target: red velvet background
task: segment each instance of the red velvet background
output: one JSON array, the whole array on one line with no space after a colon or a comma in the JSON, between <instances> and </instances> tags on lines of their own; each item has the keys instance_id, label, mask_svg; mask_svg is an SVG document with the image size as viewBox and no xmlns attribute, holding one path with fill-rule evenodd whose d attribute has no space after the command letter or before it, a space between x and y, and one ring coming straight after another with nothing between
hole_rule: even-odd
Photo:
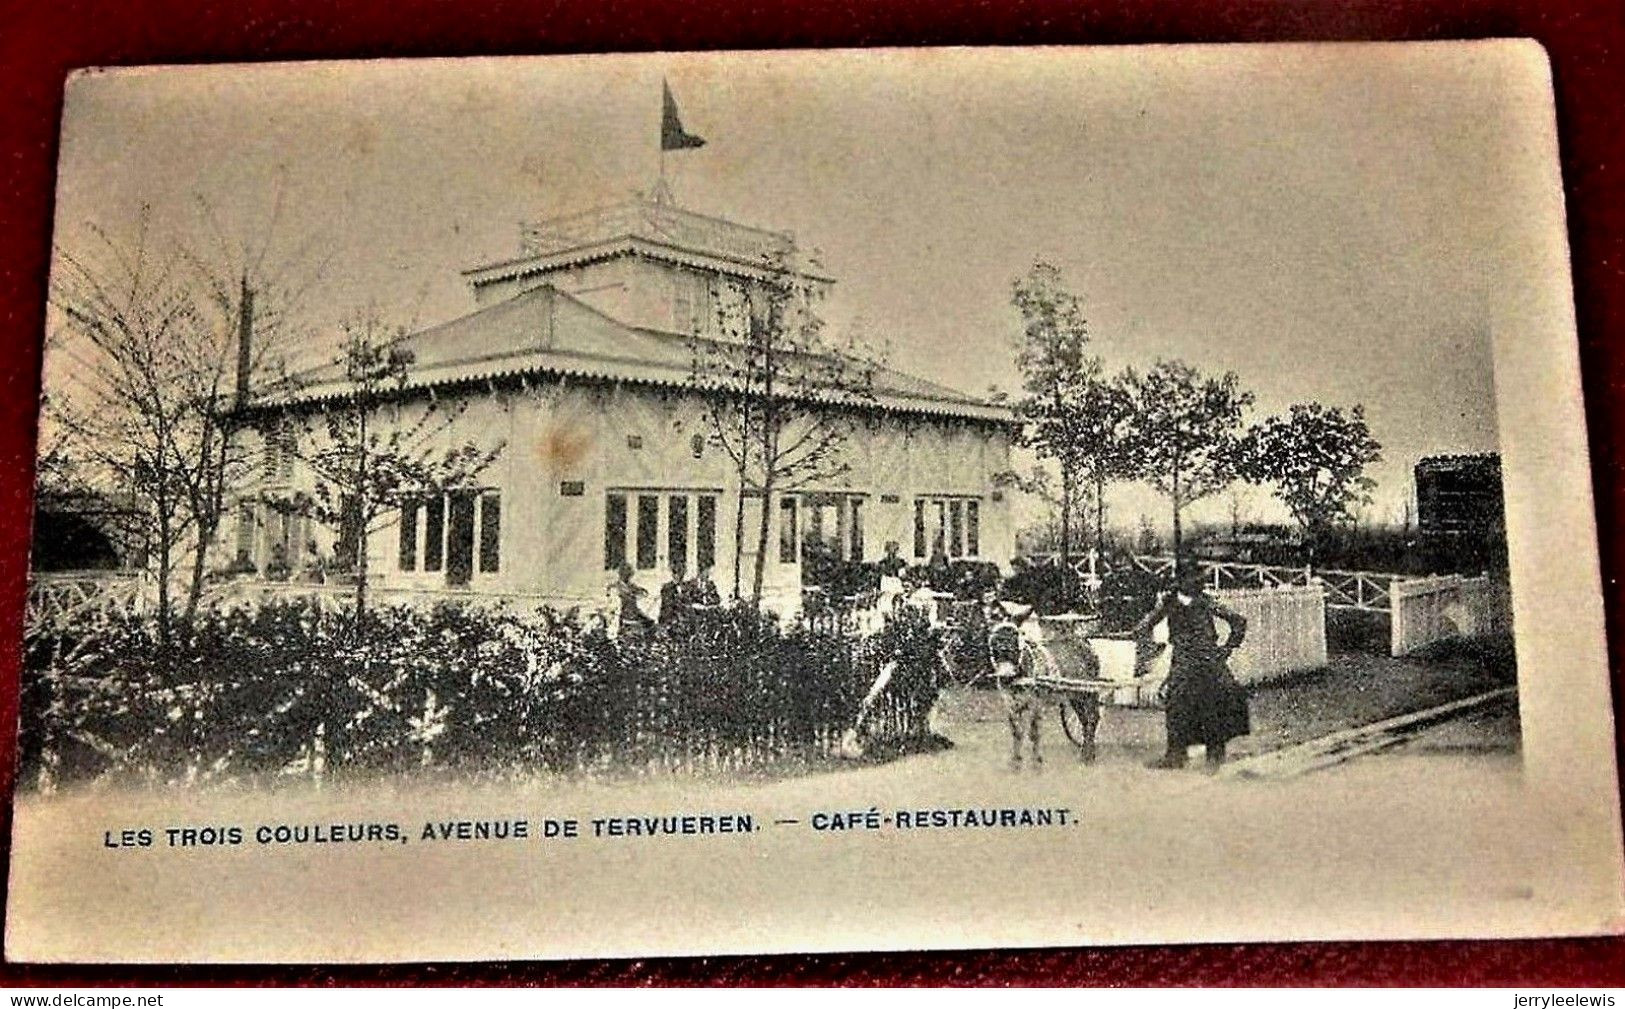
<instances>
[{"instance_id":1,"label":"red velvet background","mask_svg":"<svg viewBox=\"0 0 1625 1009\"><path fill-rule=\"evenodd\" d=\"M801 0L776 6L757 0L550 0L544 4L504 0L350 0L145 0L123 4L0 0L0 727L0 787L10 793L18 650L29 538L34 427L61 84L69 68L102 64L641 50L950 44L1045 44L1352 39L1433 39L1527 36L1543 41L1553 60L1593 464L1615 669L1623 652L1618 630L1625 598L1617 588L1625 541L1615 530L1625 499L1625 442L1613 436L1625 430L1625 348L1607 339L1625 324L1625 6L1617 0L1547 3L1536 0L1236 0L1206 3L1115 0ZM1534 985L1625 985L1625 939L1509 942L1264 944L1260 945L371 967L41 967L0 964L0 984L68 984L655 984ZM10 841L10 809L0 811L0 836Z\"/></svg>"}]
</instances>

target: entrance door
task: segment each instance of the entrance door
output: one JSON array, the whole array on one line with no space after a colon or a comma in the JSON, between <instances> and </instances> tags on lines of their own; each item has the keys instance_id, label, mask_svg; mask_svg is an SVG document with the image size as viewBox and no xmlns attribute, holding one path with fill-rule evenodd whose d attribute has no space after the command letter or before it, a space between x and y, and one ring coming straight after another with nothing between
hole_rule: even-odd
<instances>
[{"instance_id":1,"label":"entrance door","mask_svg":"<svg viewBox=\"0 0 1625 1009\"><path fill-rule=\"evenodd\" d=\"M476 494L470 491L457 491L449 495L450 510L448 518L446 560L446 581L449 586L465 586L469 584L473 570L474 544L474 522Z\"/></svg>"}]
</instances>

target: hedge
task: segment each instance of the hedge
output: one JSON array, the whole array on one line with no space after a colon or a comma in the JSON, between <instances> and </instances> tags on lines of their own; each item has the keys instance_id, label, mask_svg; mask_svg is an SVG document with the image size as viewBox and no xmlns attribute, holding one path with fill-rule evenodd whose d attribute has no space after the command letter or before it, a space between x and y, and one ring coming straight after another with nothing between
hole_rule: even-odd
<instances>
[{"instance_id":1,"label":"hedge","mask_svg":"<svg viewBox=\"0 0 1625 1009\"><path fill-rule=\"evenodd\" d=\"M431 610L389 605L370 610L359 635L351 612L328 611L313 600L291 599L201 612L191 629L162 644L150 620L114 613L64 632L31 636L25 656L20 779L27 786L104 778L184 783L437 769L494 777L543 772L629 772L758 769L789 761L818 760L839 750L884 662L899 663L889 686L868 712L863 726L870 743L901 745L922 738L940 685L936 632L912 615L892 623L877 637L859 642L801 627L786 630L747 609L698 615L676 632L614 639L545 609L527 617L444 603Z\"/></svg>"}]
</instances>

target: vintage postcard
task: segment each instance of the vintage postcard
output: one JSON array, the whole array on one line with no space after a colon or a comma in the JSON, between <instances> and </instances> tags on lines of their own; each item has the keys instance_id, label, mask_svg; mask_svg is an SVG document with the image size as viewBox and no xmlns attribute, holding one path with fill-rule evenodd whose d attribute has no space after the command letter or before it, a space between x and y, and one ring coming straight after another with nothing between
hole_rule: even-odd
<instances>
[{"instance_id":1,"label":"vintage postcard","mask_svg":"<svg viewBox=\"0 0 1625 1009\"><path fill-rule=\"evenodd\" d=\"M735 53L134 68L77 73L65 84L5 950L23 961L413 961L1287 939L1572 935L1619 932L1625 907L1613 726L1550 77L1536 44L1472 43Z\"/></svg>"}]
</instances>

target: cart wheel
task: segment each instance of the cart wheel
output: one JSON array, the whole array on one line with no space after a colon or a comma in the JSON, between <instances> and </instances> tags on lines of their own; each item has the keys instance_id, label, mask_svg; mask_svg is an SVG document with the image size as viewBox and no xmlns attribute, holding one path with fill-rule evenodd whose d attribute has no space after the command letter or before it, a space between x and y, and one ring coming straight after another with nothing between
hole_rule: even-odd
<instances>
[{"instance_id":1,"label":"cart wheel","mask_svg":"<svg viewBox=\"0 0 1625 1009\"><path fill-rule=\"evenodd\" d=\"M1081 699L1063 697L1060 702L1061 723L1064 733L1079 750L1080 759L1087 763L1095 761L1096 755L1096 733L1099 717L1099 710L1093 694ZM1083 712L1078 709L1079 703L1084 706Z\"/></svg>"}]
</instances>

